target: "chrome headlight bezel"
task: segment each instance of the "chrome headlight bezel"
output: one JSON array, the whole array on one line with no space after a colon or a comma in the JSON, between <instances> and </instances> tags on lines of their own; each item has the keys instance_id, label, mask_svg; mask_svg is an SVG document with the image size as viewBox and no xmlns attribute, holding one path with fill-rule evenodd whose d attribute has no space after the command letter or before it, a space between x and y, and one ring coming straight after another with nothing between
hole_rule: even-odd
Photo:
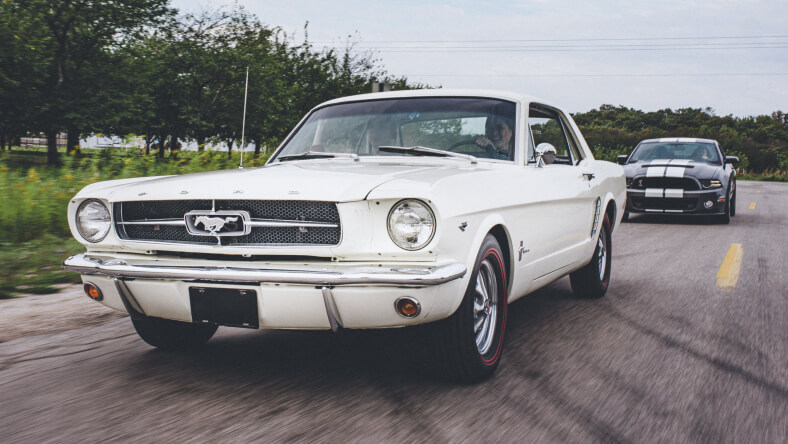
<instances>
[{"instance_id":1,"label":"chrome headlight bezel","mask_svg":"<svg viewBox=\"0 0 788 444\"><path fill-rule=\"evenodd\" d=\"M87 199L80 204L75 214L75 226L81 237L86 241L92 243L97 243L103 241L109 233L112 227L111 215L106 205L100 199ZM82 224L86 222L91 222L101 225L91 234ZM86 220L85 217L93 217L93 220ZM86 215L85 211L92 211L94 212Z\"/></svg>"},{"instance_id":2,"label":"chrome headlight bezel","mask_svg":"<svg viewBox=\"0 0 788 444\"><path fill-rule=\"evenodd\" d=\"M387 221L387 230L390 238L394 244L403 249L409 251L416 251L422 249L430 243L435 236L437 225L434 212L430 206L424 201L417 199L402 199L393 205L388 214ZM411 225L410 233L406 232L409 230L396 229L398 225L403 226ZM411 224L404 223L403 218L409 218L419 221ZM415 224L422 228L414 229ZM407 239L409 234L413 240Z\"/></svg>"}]
</instances>

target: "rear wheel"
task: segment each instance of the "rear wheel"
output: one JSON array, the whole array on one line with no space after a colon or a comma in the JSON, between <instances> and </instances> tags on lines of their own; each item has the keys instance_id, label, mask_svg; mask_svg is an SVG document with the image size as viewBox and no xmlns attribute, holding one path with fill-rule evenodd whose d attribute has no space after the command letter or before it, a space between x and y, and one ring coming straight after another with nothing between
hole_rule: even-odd
<instances>
[{"instance_id":1,"label":"rear wheel","mask_svg":"<svg viewBox=\"0 0 788 444\"><path fill-rule=\"evenodd\" d=\"M609 218L605 215L595 249L591 260L582 268L570 274L570 280L572 289L575 296L590 299L603 297L607 290L609 283L612 261L612 249L611 230Z\"/></svg>"},{"instance_id":2,"label":"rear wheel","mask_svg":"<svg viewBox=\"0 0 788 444\"><path fill-rule=\"evenodd\" d=\"M442 373L452 379L464 382L477 382L489 378L498 366L501 357L507 312L507 297L506 272L502 252L497 240L489 234L485 239L477 257L468 287L460 306L452 316L435 324L431 335L433 342L433 352Z\"/></svg>"},{"instance_id":3,"label":"rear wheel","mask_svg":"<svg viewBox=\"0 0 788 444\"><path fill-rule=\"evenodd\" d=\"M144 319L132 319L132 323L140 338L150 345L159 348L170 350L188 350L198 348L206 343L214 334L219 326L212 324L198 324L168 320L159 318L146 318Z\"/></svg>"}]
</instances>

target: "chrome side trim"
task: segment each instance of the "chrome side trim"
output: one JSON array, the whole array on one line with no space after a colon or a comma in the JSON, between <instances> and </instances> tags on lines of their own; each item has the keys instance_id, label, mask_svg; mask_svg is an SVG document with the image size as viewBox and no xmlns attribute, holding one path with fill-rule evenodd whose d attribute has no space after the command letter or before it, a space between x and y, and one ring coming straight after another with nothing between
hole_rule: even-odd
<instances>
[{"instance_id":1,"label":"chrome side trim","mask_svg":"<svg viewBox=\"0 0 788 444\"><path fill-rule=\"evenodd\" d=\"M78 254L65 260L64 269L86 275L98 274L119 278L133 278L161 280L235 282L276 283L322 286L351 285L421 287L439 285L461 278L466 274L468 268L458 263L439 265L408 265L407 272L403 272L400 266L383 267L376 264L363 264L312 270L308 268L286 269L270 269L217 266L175 266L151 264L133 265L122 259L103 256L94 256L86 254Z\"/></svg>"},{"instance_id":2,"label":"chrome side trim","mask_svg":"<svg viewBox=\"0 0 788 444\"><path fill-rule=\"evenodd\" d=\"M343 326L342 322L330 289L328 286L322 286L322 293L325 306L331 329L334 333L338 332Z\"/></svg>"}]
</instances>

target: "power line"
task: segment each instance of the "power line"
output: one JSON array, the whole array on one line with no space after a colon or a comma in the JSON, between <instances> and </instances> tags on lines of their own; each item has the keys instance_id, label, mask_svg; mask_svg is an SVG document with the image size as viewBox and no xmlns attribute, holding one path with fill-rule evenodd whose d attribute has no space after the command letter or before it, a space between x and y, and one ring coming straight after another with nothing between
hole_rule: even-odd
<instances>
[{"instance_id":1,"label":"power line","mask_svg":"<svg viewBox=\"0 0 788 444\"><path fill-rule=\"evenodd\" d=\"M659 74L480 74L406 74L406 76L411 78L424 77L527 77L624 77L737 77L754 76L758 77L771 76L788 76L788 72L780 72L776 73L681 73Z\"/></svg>"},{"instance_id":2,"label":"power line","mask_svg":"<svg viewBox=\"0 0 788 444\"><path fill-rule=\"evenodd\" d=\"M384 47L362 46L354 46L353 49L382 49L386 50L395 49L406 49L410 50L415 49L421 50L428 49L516 49L520 48L529 49L554 49L575 48L579 49L586 48L687 48L725 47L728 48L745 47L749 48L754 46L761 47L781 47L788 44L788 40L781 42L756 42L734 43L692 43L684 45L678 45L673 43L667 44L623 44L601 45L511 45L507 46L503 45L485 46L390 46Z\"/></svg>"},{"instance_id":3,"label":"power line","mask_svg":"<svg viewBox=\"0 0 788 444\"><path fill-rule=\"evenodd\" d=\"M758 39L781 38L788 38L788 35L767 35L763 36L704 36L686 37L653 37L631 38L582 38L560 39L503 39L499 40L493 39L463 40L376 40L364 41L365 44L391 44L414 43L503 43L526 42L579 42L602 41L649 41L672 40L704 40L727 39ZM335 41L315 41L314 44L322 44L335 43Z\"/></svg>"},{"instance_id":4,"label":"power line","mask_svg":"<svg viewBox=\"0 0 788 444\"><path fill-rule=\"evenodd\" d=\"M453 48L431 49L396 49L392 50L385 48L378 48L374 50L385 53L473 53L484 52L488 53L515 52L603 52L630 51L698 51L729 50L762 49L783 49L788 48L788 43L778 46L739 46L731 47L727 46L707 47L683 47L661 48L611 48L601 47L579 48L567 48L559 49L537 48L504 49L492 48ZM363 48L363 50L373 50L370 48ZM357 49L353 47L353 50L361 50L362 48Z\"/></svg>"}]
</instances>

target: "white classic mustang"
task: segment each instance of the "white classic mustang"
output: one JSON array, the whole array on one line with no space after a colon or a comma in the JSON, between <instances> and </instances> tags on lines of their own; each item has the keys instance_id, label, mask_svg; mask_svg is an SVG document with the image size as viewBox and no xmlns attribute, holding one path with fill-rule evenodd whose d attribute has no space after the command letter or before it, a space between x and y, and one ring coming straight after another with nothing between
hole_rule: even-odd
<instances>
[{"instance_id":1,"label":"white classic mustang","mask_svg":"<svg viewBox=\"0 0 788 444\"><path fill-rule=\"evenodd\" d=\"M163 348L195 347L209 340L219 325L252 328L296 329L387 328L432 323L426 336L445 374L463 381L478 381L491 375L500 361L509 303L569 273L574 294L592 299L606 294L611 269L611 233L623 216L626 195L624 170L617 164L595 160L573 119L563 110L531 97L499 92L427 90L368 94L329 101L311 110L263 167L166 177L115 180L89 185L70 201L68 217L73 235L87 247L87 252L66 259L65 268L82 274L87 295L112 308L127 311L139 336L151 345Z\"/></svg>"}]
</instances>

